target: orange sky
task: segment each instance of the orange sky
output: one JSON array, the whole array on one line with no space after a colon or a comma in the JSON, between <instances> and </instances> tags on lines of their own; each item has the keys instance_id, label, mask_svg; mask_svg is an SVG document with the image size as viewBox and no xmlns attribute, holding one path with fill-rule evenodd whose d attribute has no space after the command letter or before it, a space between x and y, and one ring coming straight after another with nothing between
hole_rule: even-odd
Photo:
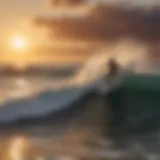
<instances>
[{"instance_id":1,"label":"orange sky","mask_svg":"<svg viewBox=\"0 0 160 160\"><path fill-rule=\"evenodd\" d=\"M23 54L16 54L12 52L6 52L9 54L5 54L5 52L1 49L4 47L10 46L9 41L8 43L8 38L12 38L11 34L17 33L17 31L27 34L29 33L29 36L33 35L33 40L38 41L39 38L41 45L45 39L42 34L42 38L38 36L40 32L37 32L37 29L29 30L29 32L26 32L26 24L25 22L32 17L33 17L37 15L52 14L51 13L55 15L51 10L47 11L49 9L44 5L46 4L45 0L0 0L0 21L2 25L0 27L0 33L1 37L0 42L0 62L20 63L31 62L35 62L39 63L46 62L81 62L85 61L90 55L91 54L83 54L67 55L54 54L50 54L42 53L44 54L28 53L30 52ZM135 0L134 2L136 3L147 4L160 4L159 0ZM114 1L115 2L123 1L121 0L114 0ZM132 2L129 0L124 0L127 2ZM113 0L105 0L109 2Z\"/></svg>"}]
</instances>

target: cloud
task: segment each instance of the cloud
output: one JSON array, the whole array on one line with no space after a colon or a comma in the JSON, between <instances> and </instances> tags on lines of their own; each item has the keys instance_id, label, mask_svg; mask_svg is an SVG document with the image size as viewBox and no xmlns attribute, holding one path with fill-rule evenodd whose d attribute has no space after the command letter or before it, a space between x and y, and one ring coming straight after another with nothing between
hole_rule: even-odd
<instances>
[{"instance_id":1,"label":"cloud","mask_svg":"<svg viewBox=\"0 0 160 160\"><path fill-rule=\"evenodd\" d=\"M51 6L58 6L69 5L67 6L71 5L75 5L73 6L77 5L82 4L87 2L87 0L51 0L49 1Z\"/></svg>"},{"instance_id":2,"label":"cloud","mask_svg":"<svg viewBox=\"0 0 160 160\"><path fill-rule=\"evenodd\" d=\"M132 8L125 8L121 6L115 6L99 5L92 10L86 17L76 18L77 17L68 18L63 17L59 19L49 18L51 19L43 18L38 18L35 22L38 26L42 25L50 29L51 37L54 35L54 37L65 39L75 40L94 41L99 41L97 42L104 41L114 41L118 40L122 38L132 38L140 40L147 42L154 42L160 40L160 8L158 7L148 10L142 7Z\"/></svg>"}]
</instances>

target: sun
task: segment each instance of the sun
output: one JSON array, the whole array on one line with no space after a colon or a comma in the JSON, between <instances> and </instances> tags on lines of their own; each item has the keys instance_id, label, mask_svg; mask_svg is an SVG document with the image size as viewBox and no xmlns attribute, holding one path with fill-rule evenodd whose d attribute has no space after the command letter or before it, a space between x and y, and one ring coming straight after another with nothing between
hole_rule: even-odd
<instances>
[{"instance_id":1,"label":"sun","mask_svg":"<svg viewBox=\"0 0 160 160\"><path fill-rule=\"evenodd\" d=\"M14 50L20 50L18 51L26 50L28 47L28 43L29 43L26 37L21 36L18 36L14 37L11 41L11 45Z\"/></svg>"}]
</instances>

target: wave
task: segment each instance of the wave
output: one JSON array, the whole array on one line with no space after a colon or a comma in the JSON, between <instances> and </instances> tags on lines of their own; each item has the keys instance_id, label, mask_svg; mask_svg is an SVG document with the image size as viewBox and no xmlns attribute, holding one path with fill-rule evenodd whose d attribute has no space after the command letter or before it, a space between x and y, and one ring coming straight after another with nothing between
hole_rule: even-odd
<instances>
[{"instance_id":1,"label":"wave","mask_svg":"<svg viewBox=\"0 0 160 160\"><path fill-rule=\"evenodd\" d=\"M42 91L41 93L34 95L33 94L27 97L14 99L9 100L0 105L0 124L12 123L18 121L20 121L24 119L37 119L43 117L48 117L46 116L52 113L63 112L66 108L70 108L70 106L78 101L80 101L88 94L94 91L95 90L100 90L100 86L99 87L100 82L103 86L102 80L100 77L98 80L91 82L87 84L79 85L82 84L74 79L61 85L59 89L57 88L53 88L45 90L47 91ZM76 104L75 107L76 109Z\"/></svg>"},{"instance_id":2,"label":"wave","mask_svg":"<svg viewBox=\"0 0 160 160\"><path fill-rule=\"evenodd\" d=\"M0 110L0 123L7 123L19 120L20 119L38 118L39 117L44 116L51 113L52 112L57 112L64 109L65 108L70 105L70 104L75 102L83 96L89 91L88 88L67 88L69 89L64 89L57 91L47 91L36 96L22 99L16 100L12 100L1 105Z\"/></svg>"},{"instance_id":3,"label":"wave","mask_svg":"<svg viewBox=\"0 0 160 160\"><path fill-rule=\"evenodd\" d=\"M34 124L34 122L39 122L43 123L43 119L45 122L48 118L52 121L61 121L61 119L64 119L64 113L68 118L73 111L74 115L73 113L74 116L78 110L89 106L84 105L85 102L88 97L90 97L90 99L86 101L92 102L90 101L94 100L93 95L97 95L100 96L100 97L110 89L110 87L105 85L103 78L84 86L74 87L76 86L69 86L64 88L53 90L48 90L33 96L32 94L30 97L16 99L14 100L7 101L4 103L0 105L0 125L6 125L10 124L17 123L21 124L26 123ZM55 117L61 117L57 120L53 120L57 118ZM63 116L60 115L62 114Z\"/></svg>"},{"instance_id":4,"label":"wave","mask_svg":"<svg viewBox=\"0 0 160 160\"><path fill-rule=\"evenodd\" d=\"M67 82L62 85L59 89L55 88L48 90L42 92L36 95L32 95L29 97L13 100L9 100L0 105L0 124L6 123L10 123L24 119L30 119L34 118L34 119L46 116L52 113L56 113L64 110L69 107L73 104L79 101L89 93L95 92L102 94L102 88L105 93L110 89L109 85L104 85L103 81L103 77L106 72L106 64L107 60L111 57L126 57L124 56L118 56L117 52L121 51L122 55L128 51L130 51L130 47L134 48L133 52L134 51L138 52L138 53L142 52L141 49L137 50L136 51L134 43L122 42L123 43L111 48L115 48L107 52L107 55L104 50L100 53L94 55L84 66L76 76ZM129 60L123 59L118 60L124 63L122 64L127 63L134 58L130 56ZM135 55L132 52L131 55ZM76 109L76 104L75 107Z\"/></svg>"}]
</instances>

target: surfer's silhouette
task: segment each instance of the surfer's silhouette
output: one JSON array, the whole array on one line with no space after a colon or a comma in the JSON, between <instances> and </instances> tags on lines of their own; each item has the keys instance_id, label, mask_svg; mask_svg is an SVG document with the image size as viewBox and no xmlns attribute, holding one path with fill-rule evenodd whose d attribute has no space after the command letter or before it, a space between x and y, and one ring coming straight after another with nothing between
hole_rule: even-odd
<instances>
[{"instance_id":1,"label":"surfer's silhouette","mask_svg":"<svg viewBox=\"0 0 160 160\"><path fill-rule=\"evenodd\" d=\"M116 60L112 59L110 59L108 63L107 64L108 68L109 67L108 77L111 79L112 79L116 78L120 70L120 69L119 65Z\"/></svg>"},{"instance_id":2,"label":"surfer's silhouette","mask_svg":"<svg viewBox=\"0 0 160 160\"><path fill-rule=\"evenodd\" d=\"M106 92L108 93L104 95L106 103L106 123L107 129L106 127L105 135L111 138L114 137L114 126L115 126L117 121L116 121L118 116L117 115L117 111L118 109L114 107L116 102L118 101L113 101L113 99L116 99L117 93L113 91L111 92ZM120 66L116 60L112 58L106 63L107 72L106 77L106 78L105 82L108 90L113 90L117 85L117 83L120 71ZM109 116L108 114L109 112Z\"/></svg>"}]
</instances>

